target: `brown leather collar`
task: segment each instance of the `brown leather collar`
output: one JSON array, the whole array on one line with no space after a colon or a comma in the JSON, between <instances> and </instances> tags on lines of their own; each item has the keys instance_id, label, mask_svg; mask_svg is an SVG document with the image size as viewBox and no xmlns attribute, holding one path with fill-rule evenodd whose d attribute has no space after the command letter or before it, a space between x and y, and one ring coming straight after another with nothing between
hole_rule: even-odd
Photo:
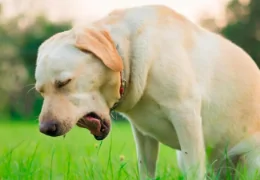
<instances>
[{"instance_id":1,"label":"brown leather collar","mask_svg":"<svg viewBox=\"0 0 260 180\"><path fill-rule=\"evenodd\" d=\"M126 83L126 81L123 77L123 72L120 72L121 82L120 89L119 87L120 98L119 99L113 106L110 110L110 112L116 109L121 102L123 97L125 93Z\"/></svg>"}]
</instances>

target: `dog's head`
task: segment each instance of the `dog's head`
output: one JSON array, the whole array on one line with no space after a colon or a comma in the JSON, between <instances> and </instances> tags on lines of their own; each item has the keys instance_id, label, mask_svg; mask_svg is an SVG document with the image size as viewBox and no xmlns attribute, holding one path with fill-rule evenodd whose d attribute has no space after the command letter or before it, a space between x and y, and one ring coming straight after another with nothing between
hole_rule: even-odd
<instances>
[{"instance_id":1,"label":"dog's head","mask_svg":"<svg viewBox=\"0 0 260 180\"><path fill-rule=\"evenodd\" d=\"M110 35L107 31L89 29L85 29L80 32L73 30L63 32L55 35L43 43L40 47L38 52L37 63L35 74L36 82L35 89L43 95L44 100L41 112L39 117L40 125L40 131L46 135L55 136L65 135L74 125L89 129L97 140L102 140L107 136L110 130L110 109L120 97L119 89L121 83L120 72L123 68L123 64Z\"/></svg>"}]
</instances>

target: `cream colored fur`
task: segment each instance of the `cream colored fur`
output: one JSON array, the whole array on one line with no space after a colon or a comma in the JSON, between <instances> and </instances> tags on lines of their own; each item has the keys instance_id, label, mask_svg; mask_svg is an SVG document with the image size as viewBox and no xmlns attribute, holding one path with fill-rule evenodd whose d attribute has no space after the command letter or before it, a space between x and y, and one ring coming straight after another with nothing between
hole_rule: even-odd
<instances>
[{"instance_id":1,"label":"cream colored fur","mask_svg":"<svg viewBox=\"0 0 260 180\"><path fill-rule=\"evenodd\" d=\"M108 32L123 62L123 74L127 84L126 93L117 110L127 116L132 126L133 133L136 143L137 155L139 160L140 180L149 177L155 177L156 163L158 154L159 142L177 150L178 163L182 171L187 175L188 179L199 180L204 178L206 171L206 149L211 148L211 153L207 156L208 164L216 163L216 168L221 168L223 158L227 156L231 158L235 157L252 172L260 168L259 156L260 130L260 75L259 70L251 58L240 48L226 39L199 26L194 24L178 13L164 6L156 5L150 5L114 11L104 18L83 27L76 27L68 31L55 35L44 43L39 50L35 75L36 79L36 89L41 92L44 98L44 102L40 118L40 122L51 120L59 122L61 126L60 136L67 133L85 113L95 111L110 123L109 110L119 98L120 75L118 70L122 66L115 64L111 65L114 69L108 65L109 61L115 60L111 54L108 59L99 59L95 52L87 51L87 40L81 49L76 46L77 38L84 39L84 32L89 29L99 32L103 31ZM57 89L54 85L55 80L64 81L69 78L73 80L61 89Z\"/></svg>"}]
</instances>

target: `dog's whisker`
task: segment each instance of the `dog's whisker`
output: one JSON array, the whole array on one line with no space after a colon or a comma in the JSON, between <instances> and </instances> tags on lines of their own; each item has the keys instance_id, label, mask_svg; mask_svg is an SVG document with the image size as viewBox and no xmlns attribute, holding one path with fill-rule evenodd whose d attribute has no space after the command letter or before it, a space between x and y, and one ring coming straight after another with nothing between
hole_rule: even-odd
<instances>
[{"instance_id":1,"label":"dog's whisker","mask_svg":"<svg viewBox=\"0 0 260 180\"><path fill-rule=\"evenodd\" d=\"M22 88L25 88L29 86L35 86L35 83L33 83L31 84L26 85Z\"/></svg>"},{"instance_id":2,"label":"dog's whisker","mask_svg":"<svg viewBox=\"0 0 260 180\"><path fill-rule=\"evenodd\" d=\"M27 94L31 92L31 91L35 89L35 87L33 87L27 91Z\"/></svg>"}]
</instances>

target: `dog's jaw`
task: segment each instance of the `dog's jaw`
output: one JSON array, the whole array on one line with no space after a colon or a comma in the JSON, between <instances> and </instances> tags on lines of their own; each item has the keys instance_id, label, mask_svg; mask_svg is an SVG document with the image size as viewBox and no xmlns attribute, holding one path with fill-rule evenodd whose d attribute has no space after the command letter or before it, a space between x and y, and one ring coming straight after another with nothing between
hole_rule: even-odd
<instances>
[{"instance_id":1,"label":"dog's jaw","mask_svg":"<svg viewBox=\"0 0 260 180\"><path fill-rule=\"evenodd\" d=\"M106 138L110 131L110 120L102 119L101 116L97 115L96 113L92 112L93 113L89 113L81 118L77 123L77 126L88 129L94 136L96 140L102 140Z\"/></svg>"}]
</instances>

